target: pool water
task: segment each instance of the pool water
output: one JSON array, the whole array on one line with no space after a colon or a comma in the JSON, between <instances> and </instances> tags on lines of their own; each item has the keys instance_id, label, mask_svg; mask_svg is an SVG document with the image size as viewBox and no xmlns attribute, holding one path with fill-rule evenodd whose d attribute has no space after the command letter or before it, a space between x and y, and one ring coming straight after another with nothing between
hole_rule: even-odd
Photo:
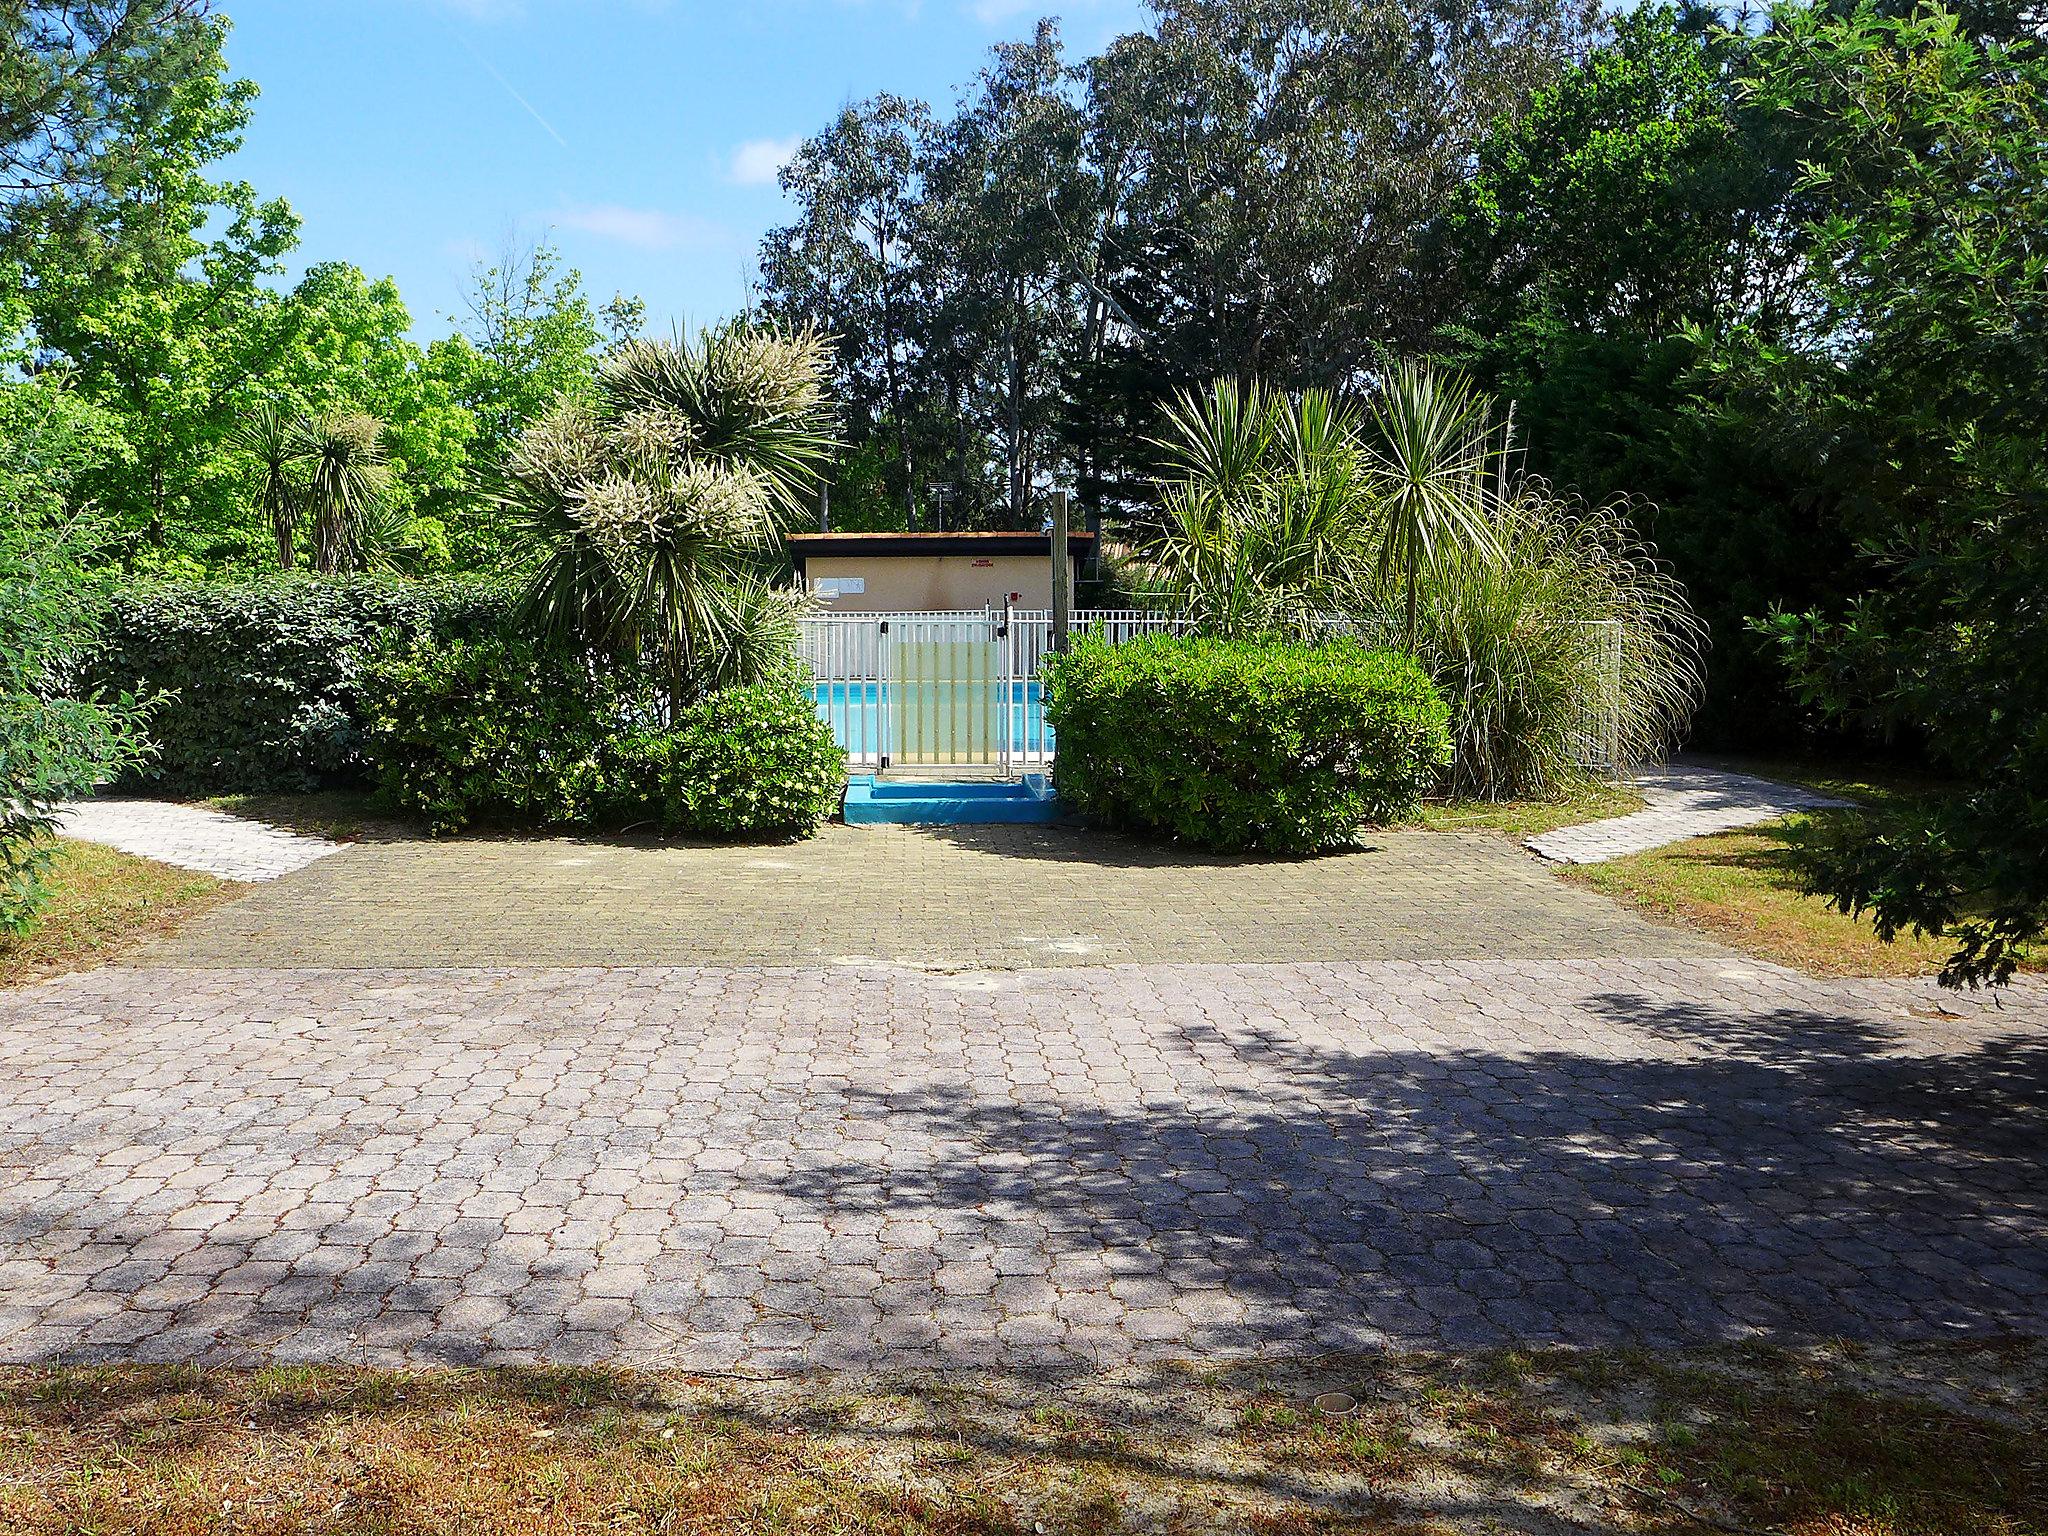
<instances>
[{"instance_id":1,"label":"pool water","mask_svg":"<svg viewBox=\"0 0 2048 1536\"><path fill-rule=\"evenodd\" d=\"M902 684L856 681L813 684L812 698L840 748L857 760L876 760L884 737L884 708L895 710L893 754L901 755L907 740L927 749L911 753L913 758L935 755L971 761L984 751L992 758L999 743L993 738L1002 728L1002 684L917 682ZM1037 757L1051 756L1054 735L1044 719L1042 688L1037 680L1009 683L1008 739L1014 755Z\"/></svg>"}]
</instances>

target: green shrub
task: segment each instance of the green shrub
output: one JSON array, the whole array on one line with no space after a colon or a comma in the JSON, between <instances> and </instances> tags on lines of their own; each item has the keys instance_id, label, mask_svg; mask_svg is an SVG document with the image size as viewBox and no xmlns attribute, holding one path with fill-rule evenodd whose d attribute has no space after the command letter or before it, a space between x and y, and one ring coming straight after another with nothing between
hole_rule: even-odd
<instances>
[{"instance_id":1,"label":"green shrub","mask_svg":"<svg viewBox=\"0 0 2048 1536\"><path fill-rule=\"evenodd\" d=\"M1451 758L1445 703L1412 658L1341 642L1316 646L1289 642L1160 637L1116 645L1083 638L1047 674L1047 714L1057 738L1056 781L1061 800L1098 823L1224 851L1307 853L1345 845L1362 824L1407 815Z\"/></svg>"},{"instance_id":2,"label":"green shrub","mask_svg":"<svg viewBox=\"0 0 2048 1536\"><path fill-rule=\"evenodd\" d=\"M500 635L442 643L415 635L369 658L359 680L365 752L382 793L395 807L422 817L433 832L456 831L480 821L538 826L592 821L604 799L605 777L601 755L623 704L608 678L573 659L520 638Z\"/></svg>"},{"instance_id":3,"label":"green shrub","mask_svg":"<svg viewBox=\"0 0 2048 1536\"><path fill-rule=\"evenodd\" d=\"M76 691L66 685L78 651L91 635L97 592L80 565L93 551L89 531L73 521L34 526L0 515L0 933L25 933L46 902L59 802L90 793L100 782L138 760L144 750L148 701ZM0 462L0 513L21 504L9 466Z\"/></svg>"},{"instance_id":4,"label":"green shrub","mask_svg":"<svg viewBox=\"0 0 2048 1536\"><path fill-rule=\"evenodd\" d=\"M306 789L359 781L364 777L359 682L370 652L396 635L461 636L498 628L509 611L509 596L499 584L473 579L410 582L392 578L282 575L235 583L153 583L119 591L112 602L84 683L112 695L163 696L149 723L156 753L127 783L182 794Z\"/></svg>"},{"instance_id":5,"label":"green shrub","mask_svg":"<svg viewBox=\"0 0 2048 1536\"><path fill-rule=\"evenodd\" d=\"M505 636L442 645L416 638L372 659L363 678L368 749L386 798L443 833L481 822L527 826L608 826L731 837L809 836L833 809L844 780L844 759L797 678L720 690L684 707L666 726L654 677Z\"/></svg>"},{"instance_id":6,"label":"green shrub","mask_svg":"<svg viewBox=\"0 0 2048 1536\"><path fill-rule=\"evenodd\" d=\"M672 728L635 732L614 742L608 755L610 782L616 787L613 814L624 822L649 821L660 829L721 837L810 835L834 809L844 786L845 758L803 687L789 680L722 689L681 711Z\"/></svg>"}]
</instances>

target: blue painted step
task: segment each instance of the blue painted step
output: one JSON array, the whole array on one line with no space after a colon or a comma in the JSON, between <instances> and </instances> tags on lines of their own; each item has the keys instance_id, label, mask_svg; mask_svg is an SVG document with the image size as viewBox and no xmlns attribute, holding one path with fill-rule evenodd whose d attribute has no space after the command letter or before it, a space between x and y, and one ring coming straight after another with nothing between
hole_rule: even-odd
<instances>
[{"instance_id":1,"label":"blue painted step","mask_svg":"<svg viewBox=\"0 0 2048 1536\"><path fill-rule=\"evenodd\" d=\"M1044 824L1056 819L1057 804L1045 775L1028 775L1023 782L925 782L877 781L872 775L850 779L843 806L844 818L848 824Z\"/></svg>"}]
</instances>

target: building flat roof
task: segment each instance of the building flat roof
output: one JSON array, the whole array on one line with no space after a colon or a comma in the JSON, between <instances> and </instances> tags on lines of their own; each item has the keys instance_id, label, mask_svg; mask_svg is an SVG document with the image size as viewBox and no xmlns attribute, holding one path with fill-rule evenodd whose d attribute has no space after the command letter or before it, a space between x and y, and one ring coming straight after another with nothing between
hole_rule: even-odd
<instances>
[{"instance_id":1,"label":"building flat roof","mask_svg":"<svg viewBox=\"0 0 2048 1536\"><path fill-rule=\"evenodd\" d=\"M797 533L785 535L784 542L797 559L826 554L862 555L1007 554L1049 554L1051 534L1017 531L974 531L970 532L893 532ZM1078 530L1068 535L1069 554L1084 551L1094 543L1095 534Z\"/></svg>"}]
</instances>

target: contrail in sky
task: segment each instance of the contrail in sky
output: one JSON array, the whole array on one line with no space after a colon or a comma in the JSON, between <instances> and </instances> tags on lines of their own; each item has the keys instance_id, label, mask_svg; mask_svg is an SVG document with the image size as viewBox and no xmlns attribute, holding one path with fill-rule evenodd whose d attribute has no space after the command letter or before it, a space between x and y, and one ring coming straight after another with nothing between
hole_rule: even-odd
<instances>
[{"instance_id":1,"label":"contrail in sky","mask_svg":"<svg viewBox=\"0 0 2048 1536\"><path fill-rule=\"evenodd\" d=\"M448 30L469 55L563 148L569 148L567 142L548 120L477 50L451 25Z\"/></svg>"}]
</instances>

